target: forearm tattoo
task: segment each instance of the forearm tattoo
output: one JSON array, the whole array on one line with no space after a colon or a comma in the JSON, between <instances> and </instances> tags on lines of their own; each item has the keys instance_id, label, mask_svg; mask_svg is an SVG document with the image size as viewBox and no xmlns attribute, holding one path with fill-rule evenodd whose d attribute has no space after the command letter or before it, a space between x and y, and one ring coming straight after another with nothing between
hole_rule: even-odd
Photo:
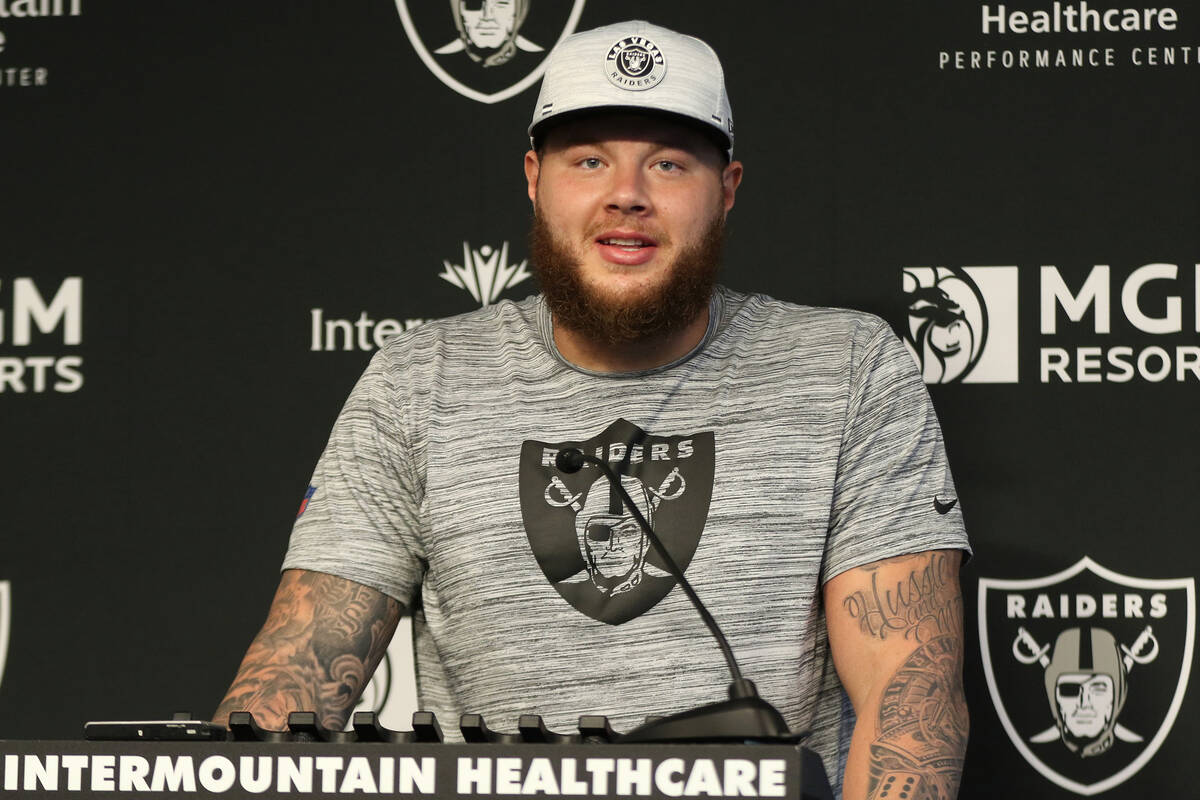
<instances>
[{"instance_id":1,"label":"forearm tattoo","mask_svg":"<svg viewBox=\"0 0 1200 800\"><path fill-rule=\"evenodd\" d=\"M961 684L962 660L960 639L942 635L917 648L892 677L881 700L878 721L878 734L871 746L867 797L871 800L907 798L911 800L951 800L957 796L968 735L968 715Z\"/></svg>"},{"instance_id":2,"label":"forearm tattoo","mask_svg":"<svg viewBox=\"0 0 1200 800\"><path fill-rule=\"evenodd\" d=\"M906 578L893 583L881 581L879 575L882 565L896 563L896 558L863 567L870 575L870 588L853 592L843 600L843 608L857 622L864 633L882 640L892 636L899 636L921 643L928 642L940 634L961 633L962 601L954 560L946 553L936 552L919 559Z\"/></svg>"},{"instance_id":3,"label":"forearm tattoo","mask_svg":"<svg viewBox=\"0 0 1200 800\"><path fill-rule=\"evenodd\" d=\"M890 677L880 700L876 736L869 748L868 800L951 800L957 796L970 722L962 685L962 601L955 554L935 552L925 555L888 560L864 568L870 574L869 587L852 592L843 599L843 608L866 636L883 641L896 636L917 645L897 671ZM884 574L905 576L898 580L880 577Z\"/></svg>"},{"instance_id":4,"label":"forearm tattoo","mask_svg":"<svg viewBox=\"0 0 1200 800\"><path fill-rule=\"evenodd\" d=\"M250 647L229 690L213 717L223 724L232 711L250 711L265 729L283 730L290 711L314 711L323 726L340 731L369 676L382 657L394 631L401 610L398 602L375 590L320 573L298 571L286 573L265 624Z\"/></svg>"}]
</instances>

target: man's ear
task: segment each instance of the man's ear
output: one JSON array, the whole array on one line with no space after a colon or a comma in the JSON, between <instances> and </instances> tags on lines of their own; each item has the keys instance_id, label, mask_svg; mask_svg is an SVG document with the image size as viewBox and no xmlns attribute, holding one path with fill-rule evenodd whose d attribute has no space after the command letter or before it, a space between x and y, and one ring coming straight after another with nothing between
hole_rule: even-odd
<instances>
[{"instance_id":1,"label":"man's ear","mask_svg":"<svg viewBox=\"0 0 1200 800\"><path fill-rule=\"evenodd\" d=\"M538 178L540 171L540 162L536 151L530 150L525 154L524 161L524 168L528 186L527 189L528 196L531 202L536 204L536 198Z\"/></svg>"},{"instance_id":2,"label":"man's ear","mask_svg":"<svg viewBox=\"0 0 1200 800\"><path fill-rule=\"evenodd\" d=\"M743 164L738 161L733 161L724 167L722 175L722 186L724 210L727 215L734 205L736 192L743 178Z\"/></svg>"}]
</instances>

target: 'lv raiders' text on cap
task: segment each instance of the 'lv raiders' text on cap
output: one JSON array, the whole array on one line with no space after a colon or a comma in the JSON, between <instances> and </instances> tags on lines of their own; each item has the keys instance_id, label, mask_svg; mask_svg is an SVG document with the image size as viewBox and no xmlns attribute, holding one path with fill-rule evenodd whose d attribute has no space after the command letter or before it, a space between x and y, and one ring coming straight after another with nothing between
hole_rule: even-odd
<instances>
[{"instance_id":1,"label":"'lv raiders' text on cap","mask_svg":"<svg viewBox=\"0 0 1200 800\"><path fill-rule=\"evenodd\" d=\"M675 116L699 124L719 141L731 159L733 148L733 122L721 66L715 51L702 40L642 21L628 21L574 34L562 41L548 57L547 66L528 133L535 146L552 120L560 121L583 112L598 110L643 110Z\"/></svg>"}]
</instances>

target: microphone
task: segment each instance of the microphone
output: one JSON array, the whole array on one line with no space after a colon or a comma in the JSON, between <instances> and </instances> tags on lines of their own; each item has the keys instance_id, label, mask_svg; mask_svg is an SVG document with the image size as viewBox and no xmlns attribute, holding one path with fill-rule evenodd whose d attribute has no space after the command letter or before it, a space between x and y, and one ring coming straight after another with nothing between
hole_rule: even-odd
<instances>
[{"instance_id":1,"label":"microphone","mask_svg":"<svg viewBox=\"0 0 1200 800\"><path fill-rule=\"evenodd\" d=\"M566 448L556 453L555 464L560 471L567 474L577 473L587 462L598 467L645 534L671 575L675 578L721 648L732 677L728 700L659 718L636 728L620 738L620 742L674 742L777 741L796 742L800 737L791 734L780 712L759 696L753 682L743 677L727 639L683 573L623 486L620 479L606 461L587 454L577 448Z\"/></svg>"}]
</instances>

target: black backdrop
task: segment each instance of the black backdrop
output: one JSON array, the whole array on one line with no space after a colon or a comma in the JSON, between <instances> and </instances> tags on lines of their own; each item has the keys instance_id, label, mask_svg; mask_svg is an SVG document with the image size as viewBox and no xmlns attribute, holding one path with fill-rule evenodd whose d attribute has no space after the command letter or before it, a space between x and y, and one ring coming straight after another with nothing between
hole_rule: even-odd
<instances>
[{"instance_id":1,"label":"black backdrop","mask_svg":"<svg viewBox=\"0 0 1200 800\"><path fill-rule=\"evenodd\" d=\"M211 712L269 602L293 514L338 408L374 346L363 321L368 348L325 341L328 320L417 321L471 310L478 300L439 275L464 260L464 246L484 259L507 242L511 266L526 258L527 207L520 164L535 88L489 104L461 95L426 67L393 2L162 2L85 0L54 17L53 5L7 0L0 16L0 583L0 738L75 738L84 719L158 717L178 709ZM1030 737L1053 721L1038 669L1009 654L1018 620L987 581L1043 579L1088 558L1106 570L1085 570L1086 586L1024 589L1031 610L1037 595L1140 593L1149 606L1154 580L1193 578L1200 570L1196 407L1200 375L1200 156L1197 151L1200 4L1177 5L1174 29L1000 33L982 4L637 2L580 0L579 29L640 16L708 39L723 57L747 176L732 218L724 282L793 301L868 309L911 332L904 269L940 266L975 279L991 326L982 361L932 387L977 556L963 574L970 639L966 665L973 729L963 796L1191 796L1193 780L1179 762L1195 751L1197 701L1184 690L1193 663L1194 585L1170 584L1165 616L1104 622L1125 646L1150 621L1161 647L1155 661L1131 661L1123 721L1142 738L1086 760ZM457 56L429 56L464 79L515 84L541 57L527 53L491 74ZM1058 277L1073 297L1097 286L1107 265L1108 315L1100 298L1079 315L1048 289ZM1127 279L1146 264L1176 265L1175 278L1146 281L1133 306L1121 301ZM572 7L570 0L533 0L529 23L560 27ZM1025 626L1048 646L1068 622L1043 615ZM420 32L429 51L445 43L442 29ZM533 281L519 281L499 296L524 297ZM1019 3L1005 10L1053 11L1053 4ZM1173 330L1149 333L1137 310Z\"/></svg>"}]
</instances>

